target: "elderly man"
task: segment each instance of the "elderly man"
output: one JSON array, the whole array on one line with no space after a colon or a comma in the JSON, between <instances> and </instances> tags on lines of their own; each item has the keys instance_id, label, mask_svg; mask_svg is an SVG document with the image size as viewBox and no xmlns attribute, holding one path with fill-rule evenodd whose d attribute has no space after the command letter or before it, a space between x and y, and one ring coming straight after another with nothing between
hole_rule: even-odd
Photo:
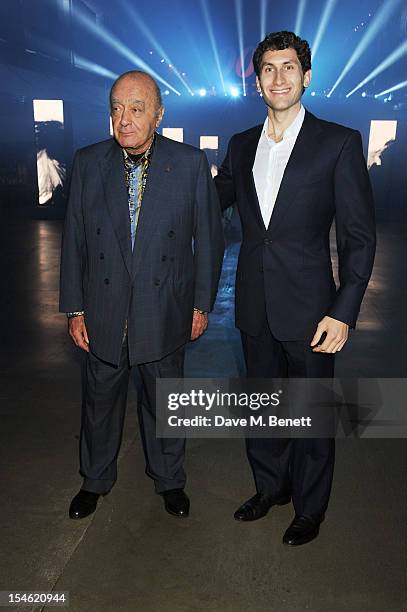
<instances>
[{"instance_id":1,"label":"elderly man","mask_svg":"<svg viewBox=\"0 0 407 612\"><path fill-rule=\"evenodd\" d=\"M117 478L117 460L122 434L130 369L136 365L142 382L142 392L139 398L139 418L146 463L146 473L154 480L156 492L163 495L166 511L182 518L189 514L189 500L184 491L186 477L183 467L185 443L183 439L158 439L155 430L155 380L161 377L183 377L184 345L205 332L216 295L223 254L223 240L219 205L204 152L193 147L164 138L156 133L164 111L158 86L147 73L132 71L119 76L111 90L110 101L114 138L83 148L77 152L74 163L63 237L61 268L60 311L67 313L69 334L77 346L87 353L84 376L83 409L80 450L80 472L84 479L82 488L72 501L68 515L74 519L84 518L95 510L99 496L109 493Z\"/></svg>"},{"instance_id":2,"label":"elderly man","mask_svg":"<svg viewBox=\"0 0 407 612\"><path fill-rule=\"evenodd\" d=\"M311 79L311 55L308 43L291 32L270 33L258 46L253 57L257 87L267 108L267 116L264 123L232 137L225 160L215 180L223 207L237 203L243 227L243 235L236 280L236 324L240 328L248 376L255 378L332 378L334 371L334 357L347 343L349 327L354 327L371 272L375 253L375 229L373 200L359 133L346 127L318 119L302 107L301 98ZM257 492L234 512L237 520L252 521L263 517L273 506L293 502L296 516L282 538L286 545L302 545L316 538L328 504L334 468L334 441L330 439L247 439L247 454L254 476ZM331 265L329 235L334 218L336 226L340 286L336 290Z\"/></svg>"}]
</instances>

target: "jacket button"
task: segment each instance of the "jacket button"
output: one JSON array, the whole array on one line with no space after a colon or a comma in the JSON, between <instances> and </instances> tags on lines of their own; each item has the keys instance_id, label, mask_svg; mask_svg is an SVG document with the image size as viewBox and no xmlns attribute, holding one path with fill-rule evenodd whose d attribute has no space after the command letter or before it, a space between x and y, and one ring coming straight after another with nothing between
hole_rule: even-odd
<instances>
[{"instance_id":1,"label":"jacket button","mask_svg":"<svg viewBox=\"0 0 407 612\"><path fill-rule=\"evenodd\" d=\"M170 238L174 236L175 234L176 233L172 230L171 229L168 233L168 237L170 237Z\"/></svg>"},{"instance_id":2,"label":"jacket button","mask_svg":"<svg viewBox=\"0 0 407 612\"><path fill-rule=\"evenodd\" d=\"M107 286L108 285L110 281L109 280L107 277L105 280L104 278L104 282Z\"/></svg>"},{"instance_id":3,"label":"jacket button","mask_svg":"<svg viewBox=\"0 0 407 612\"><path fill-rule=\"evenodd\" d=\"M101 232L101 231L100 227L99 229L98 227L96 232L99 236Z\"/></svg>"},{"instance_id":4,"label":"jacket button","mask_svg":"<svg viewBox=\"0 0 407 612\"><path fill-rule=\"evenodd\" d=\"M167 260L167 256L165 255L164 254L161 258L161 261L164 262Z\"/></svg>"},{"instance_id":5,"label":"jacket button","mask_svg":"<svg viewBox=\"0 0 407 612\"><path fill-rule=\"evenodd\" d=\"M155 279L154 284L156 285L154 286L158 286L160 285L160 281L159 279Z\"/></svg>"},{"instance_id":6,"label":"jacket button","mask_svg":"<svg viewBox=\"0 0 407 612\"><path fill-rule=\"evenodd\" d=\"M104 253L100 253L100 259L103 260L104 258Z\"/></svg>"},{"instance_id":7,"label":"jacket button","mask_svg":"<svg viewBox=\"0 0 407 612\"><path fill-rule=\"evenodd\" d=\"M272 240L268 238L265 238L263 242L264 242L265 245L271 244L272 242Z\"/></svg>"}]
</instances>

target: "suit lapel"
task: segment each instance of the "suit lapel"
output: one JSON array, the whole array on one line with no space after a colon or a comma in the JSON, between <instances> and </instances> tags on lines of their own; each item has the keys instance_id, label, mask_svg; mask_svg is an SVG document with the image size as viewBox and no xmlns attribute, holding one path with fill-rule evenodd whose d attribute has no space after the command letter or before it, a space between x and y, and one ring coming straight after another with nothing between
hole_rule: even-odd
<instances>
[{"instance_id":1,"label":"suit lapel","mask_svg":"<svg viewBox=\"0 0 407 612\"><path fill-rule=\"evenodd\" d=\"M306 178L309 167L309 161L313 158L317 151L318 145L318 135L320 128L318 120L310 113L306 111L303 123L285 169L267 232L273 233L281 222L290 206L293 202L302 183Z\"/></svg>"},{"instance_id":2,"label":"suit lapel","mask_svg":"<svg viewBox=\"0 0 407 612\"><path fill-rule=\"evenodd\" d=\"M131 276L131 238L128 199L128 194L125 180L123 156L120 146L112 140L112 147L106 156L100 163L100 168L104 189L106 203L120 248L124 262L129 273Z\"/></svg>"},{"instance_id":3,"label":"suit lapel","mask_svg":"<svg viewBox=\"0 0 407 612\"><path fill-rule=\"evenodd\" d=\"M243 152L244 160L243 166L246 173L246 178L244 182L247 188L248 201L253 204L256 219L262 230L265 231L265 228L262 216L259 202L254 180L253 171L253 167L257 150L258 143L260 138L263 127L263 125L259 125L250 134L248 138Z\"/></svg>"},{"instance_id":4,"label":"suit lapel","mask_svg":"<svg viewBox=\"0 0 407 612\"><path fill-rule=\"evenodd\" d=\"M142 201L136 233L133 256L132 269L132 275L134 276L142 263L143 255L147 249L151 241L152 235L160 217L160 208L165 200L165 186L166 178L172 169L171 161L166 149L165 139L161 136L157 134L153 150L144 193Z\"/></svg>"}]
</instances>

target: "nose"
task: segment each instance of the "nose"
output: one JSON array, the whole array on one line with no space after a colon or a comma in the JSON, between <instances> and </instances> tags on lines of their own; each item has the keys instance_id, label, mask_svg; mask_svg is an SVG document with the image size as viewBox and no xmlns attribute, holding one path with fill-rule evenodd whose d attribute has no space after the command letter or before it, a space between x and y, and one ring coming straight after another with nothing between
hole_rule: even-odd
<instances>
[{"instance_id":1,"label":"nose","mask_svg":"<svg viewBox=\"0 0 407 612\"><path fill-rule=\"evenodd\" d=\"M130 122L130 111L125 109L124 109L121 115L120 122L121 125L123 126L127 126Z\"/></svg>"},{"instance_id":2,"label":"nose","mask_svg":"<svg viewBox=\"0 0 407 612\"><path fill-rule=\"evenodd\" d=\"M275 84L280 84L284 83L285 79L284 76L285 76L283 70L281 69L277 69L275 72Z\"/></svg>"}]
</instances>

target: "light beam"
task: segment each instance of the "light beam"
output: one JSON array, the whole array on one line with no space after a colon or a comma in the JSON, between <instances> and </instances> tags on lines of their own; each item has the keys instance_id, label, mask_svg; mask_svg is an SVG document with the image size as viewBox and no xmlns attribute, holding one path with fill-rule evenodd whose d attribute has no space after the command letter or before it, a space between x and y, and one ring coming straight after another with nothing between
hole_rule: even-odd
<instances>
[{"instance_id":1,"label":"light beam","mask_svg":"<svg viewBox=\"0 0 407 612\"><path fill-rule=\"evenodd\" d=\"M317 33L312 46L311 44L312 54L312 58L314 62L316 54L322 38L326 30L329 19L335 6L337 0L327 0L324 9L317 31Z\"/></svg>"},{"instance_id":2,"label":"light beam","mask_svg":"<svg viewBox=\"0 0 407 612\"><path fill-rule=\"evenodd\" d=\"M346 99L347 98L379 74L385 70L391 65L397 61L404 55L407 53L407 40L398 47L388 56L370 73L354 88L346 95Z\"/></svg>"},{"instance_id":3,"label":"light beam","mask_svg":"<svg viewBox=\"0 0 407 612\"><path fill-rule=\"evenodd\" d=\"M142 19L139 14L135 9L135 8L126 2L121 2L122 5L137 26L152 45L160 56L170 65L172 65L172 69L174 73L184 86L190 95L194 95L193 91L177 69L163 48L155 38L152 32Z\"/></svg>"},{"instance_id":4,"label":"light beam","mask_svg":"<svg viewBox=\"0 0 407 612\"><path fill-rule=\"evenodd\" d=\"M384 26L400 3L402 0L386 0L381 6L373 18L368 28L349 59L327 96L329 98L346 75L358 60L375 37L379 30Z\"/></svg>"},{"instance_id":5,"label":"light beam","mask_svg":"<svg viewBox=\"0 0 407 612\"><path fill-rule=\"evenodd\" d=\"M92 20L82 13L74 9L72 13L78 22L80 22L86 29L105 42L114 49L121 55L143 70L147 72L157 80L165 85L175 93L180 96L180 92L153 70L147 63L134 53L119 39L102 26L95 24Z\"/></svg>"},{"instance_id":6,"label":"light beam","mask_svg":"<svg viewBox=\"0 0 407 612\"><path fill-rule=\"evenodd\" d=\"M381 96L403 88L407 87L407 80L406 80L395 85L379 93L374 95L375 98L377 98Z\"/></svg>"},{"instance_id":7,"label":"light beam","mask_svg":"<svg viewBox=\"0 0 407 612\"><path fill-rule=\"evenodd\" d=\"M306 6L306 0L299 0L294 31L297 35L300 35L300 33L302 25L303 18Z\"/></svg>"},{"instance_id":8,"label":"light beam","mask_svg":"<svg viewBox=\"0 0 407 612\"><path fill-rule=\"evenodd\" d=\"M243 27L242 20L242 0L235 0L235 9L237 25L238 33L238 37L240 58L242 81L243 95L246 96L246 82L245 77L244 54Z\"/></svg>"},{"instance_id":9,"label":"light beam","mask_svg":"<svg viewBox=\"0 0 407 612\"><path fill-rule=\"evenodd\" d=\"M201 5L205 21L213 52L221 83L224 94L227 95L226 88L221 67L219 56L216 43L211 21L208 8L205 0L201 0Z\"/></svg>"}]
</instances>

